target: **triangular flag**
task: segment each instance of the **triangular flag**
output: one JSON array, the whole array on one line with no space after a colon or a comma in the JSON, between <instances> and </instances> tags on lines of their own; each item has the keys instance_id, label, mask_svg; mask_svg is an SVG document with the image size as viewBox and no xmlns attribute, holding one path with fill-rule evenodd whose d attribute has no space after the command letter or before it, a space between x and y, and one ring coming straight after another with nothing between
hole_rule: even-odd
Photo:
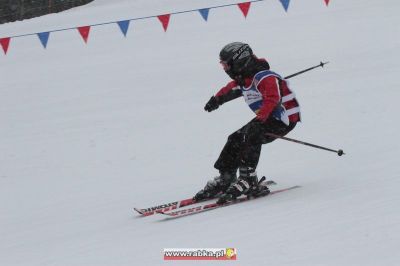
<instances>
[{"instance_id":1,"label":"triangular flag","mask_svg":"<svg viewBox=\"0 0 400 266\"><path fill-rule=\"evenodd\" d=\"M121 21L117 22L121 30L125 37L127 36L127 32L129 27L130 21L131 20L124 20L126 21Z\"/></svg>"},{"instance_id":2,"label":"triangular flag","mask_svg":"<svg viewBox=\"0 0 400 266\"><path fill-rule=\"evenodd\" d=\"M41 33L37 33L38 36L42 44L45 49L47 48L47 45L50 33L48 32L43 32Z\"/></svg>"},{"instance_id":3,"label":"triangular flag","mask_svg":"<svg viewBox=\"0 0 400 266\"><path fill-rule=\"evenodd\" d=\"M330 0L325 0L326 6L328 6Z\"/></svg>"},{"instance_id":4,"label":"triangular flag","mask_svg":"<svg viewBox=\"0 0 400 266\"><path fill-rule=\"evenodd\" d=\"M88 38L91 26L81 26L83 27L78 27L78 30L80 34L85 42L86 43L88 42Z\"/></svg>"},{"instance_id":5,"label":"triangular flag","mask_svg":"<svg viewBox=\"0 0 400 266\"><path fill-rule=\"evenodd\" d=\"M209 12L209 8L203 8L205 9L200 9L199 11L204 20L207 21L208 19Z\"/></svg>"},{"instance_id":6,"label":"triangular flag","mask_svg":"<svg viewBox=\"0 0 400 266\"><path fill-rule=\"evenodd\" d=\"M249 11L249 10L251 3L252 2L246 2L244 3L239 3L238 5L244 16L246 18Z\"/></svg>"},{"instance_id":7,"label":"triangular flag","mask_svg":"<svg viewBox=\"0 0 400 266\"><path fill-rule=\"evenodd\" d=\"M289 6L290 0L280 0L280 1L284 8L287 13L287 11Z\"/></svg>"},{"instance_id":8,"label":"triangular flag","mask_svg":"<svg viewBox=\"0 0 400 266\"><path fill-rule=\"evenodd\" d=\"M163 27L165 32L166 32L168 27L170 18L170 14L167 14L163 15L159 15L158 18L162 24Z\"/></svg>"},{"instance_id":9,"label":"triangular flag","mask_svg":"<svg viewBox=\"0 0 400 266\"><path fill-rule=\"evenodd\" d=\"M6 54L7 54L8 49L10 41L10 37L6 37L8 38L2 38L0 39L0 43L3 49L5 55Z\"/></svg>"}]
</instances>

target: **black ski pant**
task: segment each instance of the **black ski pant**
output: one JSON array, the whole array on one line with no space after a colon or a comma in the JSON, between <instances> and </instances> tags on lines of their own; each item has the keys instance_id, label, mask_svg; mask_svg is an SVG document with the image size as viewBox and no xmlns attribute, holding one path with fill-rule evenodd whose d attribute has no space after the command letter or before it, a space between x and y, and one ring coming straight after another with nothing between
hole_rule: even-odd
<instances>
[{"instance_id":1,"label":"black ski pant","mask_svg":"<svg viewBox=\"0 0 400 266\"><path fill-rule=\"evenodd\" d=\"M257 123L255 119L252 120L244 126L230 135L219 157L214 166L217 169L221 172L235 172L240 167L249 167L256 168L258 164L260 156L262 144L267 144L277 139L264 134L267 133L271 133L282 136L287 134L296 126L296 122L286 125L281 121L271 117L264 123L262 123L258 130L252 130L253 123Z\"/></svg>"}]
</instances>

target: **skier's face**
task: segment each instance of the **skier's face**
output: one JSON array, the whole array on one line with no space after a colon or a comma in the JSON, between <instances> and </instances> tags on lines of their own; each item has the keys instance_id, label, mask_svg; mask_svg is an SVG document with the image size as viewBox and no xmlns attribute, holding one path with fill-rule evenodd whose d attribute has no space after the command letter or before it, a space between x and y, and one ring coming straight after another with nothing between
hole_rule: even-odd
<instances>
[{"instance_id":1,"label":"skier's face","mask_svg":"<svg viewBox=\"0 0 400 266\"><path fill-rule=\"evenodd\" d=\"M231 66L225 61L221 60L220 63L222 66L224 70L225 71L226 71L230 70Z\"/></svg>"}]
</instances>

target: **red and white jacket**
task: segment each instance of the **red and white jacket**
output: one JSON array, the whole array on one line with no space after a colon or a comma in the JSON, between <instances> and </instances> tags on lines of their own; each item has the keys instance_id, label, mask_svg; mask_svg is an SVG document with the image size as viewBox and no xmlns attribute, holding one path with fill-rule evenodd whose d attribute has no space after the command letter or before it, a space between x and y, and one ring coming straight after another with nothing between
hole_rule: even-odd
<instances>
[{"instance_id":1,"label":"red and white jacket","mask_svg":"<svg viewBox=\"0 0 400 266\"><path fill-rule=\"evenodd\" d=\"M271 116L289 125L289 122L296 122L300 121L300 107L294 93L290 89L286 80L285 80L279 75L269 70L264 70L257 73L251 78L246 78L243 86L239 86L236 81L231 81L224 87L220 89L216 96L222 99L227 98L231 98L228 101L237 97L223 97L232 94L236 94L240 96L239 89L249 107L256 113L258 120L264 122Z\"/></svg>"}]
</instances>

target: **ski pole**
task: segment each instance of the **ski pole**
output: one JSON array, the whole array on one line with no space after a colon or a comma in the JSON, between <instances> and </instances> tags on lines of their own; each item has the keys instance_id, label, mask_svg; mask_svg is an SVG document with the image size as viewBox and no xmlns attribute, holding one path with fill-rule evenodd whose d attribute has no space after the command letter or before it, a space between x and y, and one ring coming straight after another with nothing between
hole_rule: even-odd
<instances>
[{"instance_id":1,"label":"ski pole","mask_svg":"<svg viewBox=\"0 0 400 266\"><path fill-rule=\"evenodd\" d=\"M316 68L321 67L325 66L323 65L330 63L328 62L320 62L320 64L309 68L295 73L288 76L284 77L284 79L289 79L293 77L309 71Z\"/></svg>"},{"instance_id":2,"label":"ski pole","mask_svg":"<svg viewBox=\"0 0 400 266\"><path fill-rule=\"evenodd\" d=\"M336 150L335 150L321 146L320 146L313 144L301 141L294 139L289 138L281 136L271 133L266 133L265 135L276 138L278 138L289 141L304 145L309 146L320 149L337 153L339 157L345 154L342 149Z\"/></svg>"}]
</instances>

